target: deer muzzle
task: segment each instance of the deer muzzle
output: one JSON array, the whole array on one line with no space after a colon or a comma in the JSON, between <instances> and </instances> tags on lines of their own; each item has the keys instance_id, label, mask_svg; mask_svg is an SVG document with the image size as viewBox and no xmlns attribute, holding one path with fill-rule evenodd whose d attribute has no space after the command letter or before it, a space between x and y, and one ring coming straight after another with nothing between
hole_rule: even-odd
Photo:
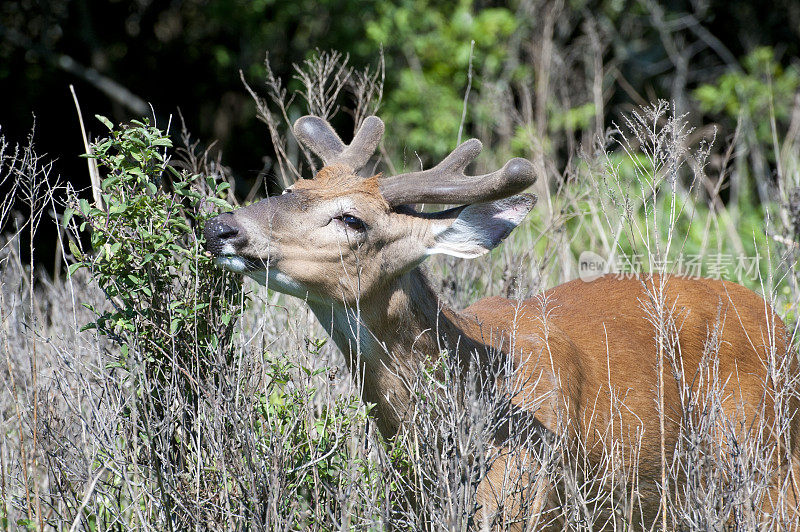
<instances>
[{"instance_id":1,"label":"deer muzzle","mask_svg":"<svg viewBox=\"0 0 800 532\"><path fill-rule=\"evenodd\" d=\"M271 197L228 213L221 214L207 221L204 228L205 246L208 252L214 257L217 264L235 272L248 273L255 271L263 271L273 267L276 260L278 234L286 233L291 226L291 221L297 219L296 215L299 208L299 201L289 195Z\"/></svg>"}]
</instances>

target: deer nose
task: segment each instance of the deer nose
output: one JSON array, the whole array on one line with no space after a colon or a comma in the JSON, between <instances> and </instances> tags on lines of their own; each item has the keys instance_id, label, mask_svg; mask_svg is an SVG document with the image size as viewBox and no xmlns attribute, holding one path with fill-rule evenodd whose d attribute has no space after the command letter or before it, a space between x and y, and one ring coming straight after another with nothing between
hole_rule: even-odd
<instances>
[{"instance_id":1,"label":"deer nose","mask_svg":"<svg viewBox=\"0 0 800 532\"><path fill-rule=\"evenodd\" d=\"M214 226L215 232L213 236L220 239L227 239L235 236L239 233L238 229L227 224L223 222L220 222Z\"/></svg>"},{"instance_id":2,"label":"deer nose","mask_svg":"<svg viewBox=\"0 0 800 532\"><path fill-rule=\"evenodd\" d=\"M223 254L233 254L237 252L236 245L241 240L242 232L238 224L232 215L227 213L215 217L207 221L204 228L204 233L206 240L205 248L215 256Z\"/></svg>"}]
</instances>

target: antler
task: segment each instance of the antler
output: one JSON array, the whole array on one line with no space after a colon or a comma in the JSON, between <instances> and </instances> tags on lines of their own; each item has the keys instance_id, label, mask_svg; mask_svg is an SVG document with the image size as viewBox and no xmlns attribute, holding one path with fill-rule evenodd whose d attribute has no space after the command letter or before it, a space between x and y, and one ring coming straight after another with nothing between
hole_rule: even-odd
<instances>
[{"instance_id":1,"label":"antler","mask_svg":"<svg viewBox=\"0 0 800 532\"><path fill-rule=\"evenodd\" d=\"M379 178L378 182L381 193L389 204L393 206L416 203L461 204L490 201L513 195L529 187L536 179L532 163L522 158L511 159L499 170L485 175L471 176L464 175L464 170L481 151L482 145L478 139L470 139L460 145L440 163L432 169ZM295 135L300 141L322 159L326 166L339 163L348 165L355 173L361 170L370 159L381 139L384 131L384 123L375 116L368 116L359 128L350 144L346 146L327 121L319 117L309 115L298 119L294 125Z\"/></svg>"},{"instance_id":2,"label":"antler","mask_svg":"<svg viewBox=\"0 0 800 532\"><path fill-rule=\"evenodd\" d=\"M368 116L359 128L350 144L346 146L327 121L319 117L310 115L299 118L294 125L294 132L297 138L306 146L322 159L325 166L336 164L347 164L355 173L365 166L377 147L384 132L384 124L377 116Z\"/></svg>"},{"instance_id":3,"label":"antler","mask_svg":"<svg viewBox=\"0 0 800 532\"><path fill-rule=\"evenodd\" d=\"M470 162L477 157L482 148L482 143L476 139L470 139L460 145L433 169L379 178L379 188L386 201L393 206L416 203L461 204L490 201L513 195L525 189L536 180L532 163L522 158L512 158L500 170L487 174L475 176L468 176L463 173Z\"/></svg>"}]
</instances>

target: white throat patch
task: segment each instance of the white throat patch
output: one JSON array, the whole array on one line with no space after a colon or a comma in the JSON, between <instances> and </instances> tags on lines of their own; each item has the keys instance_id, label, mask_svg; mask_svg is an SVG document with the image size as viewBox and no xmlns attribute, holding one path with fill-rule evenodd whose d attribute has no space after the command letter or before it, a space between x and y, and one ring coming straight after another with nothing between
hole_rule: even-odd
<instances>
[{"instance_id":1,"label":"white throat patch","mask_svg":"<svg viewBox=\"0 0 800 532\"><path fill-rule=\"evenodd\" d=\"M270 289L305 300L309 298L309 291L303 284L296 281L292 278L274 268L267 270L258 270L245 273L261 285L266 286Z\"/></svg>"},{"instance_id":2,"label":"white throat patch","mask_svg":"<svg viewBox=\"0 0 800 532\"><path fill-rule=\"evenodd\" d=\"M311 299L310 294L307 288L287 275L275 269L250 271L244 271L244 261L238 257L224 257L225 261L218 259L218 264L223 265L232 271L241 271L263 286L273 290L293 296L306 301L315 316L342 353L346 356L352 355L366 359L374 359L386 351L385 347L378 341L360 317L354 308Z\"/></svg>"},{"instance_id":3,"label":"white throat patch","mask_svg":"<svg viewBox=\"0 0 800 532\"><path fill-rule=\"evenodd\" d=\"M377 360L386 349L375 337L360 317L355 308L349 308L339 305L308 301L308 304L320 323L344 355L359 357L364 360Z\"/></svg>"}]
</instances>

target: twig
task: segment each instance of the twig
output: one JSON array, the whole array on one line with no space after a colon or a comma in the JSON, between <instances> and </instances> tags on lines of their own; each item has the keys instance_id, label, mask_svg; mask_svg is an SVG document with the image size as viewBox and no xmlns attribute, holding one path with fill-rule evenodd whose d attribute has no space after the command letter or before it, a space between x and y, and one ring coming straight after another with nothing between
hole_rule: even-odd
<instances>
[{"instance_id":1,"label":"twig","mask_svg":"<svg viewBox=\"0 0 800 532\"><path fill-rule=\"evenodd\" d=\"M462 134L466 118L468 99L470 93L473 74L473 54L475 42L473 39L470 46L469 64L468 67L468 82L464 97L462 111L461 121L459 127L458 134L457 145L461 145Z\"/></svg>"},{"instance_id":2,"label":"twig","mask_svg":"<svg viewBox=\"0 0 800 532\"><path fill-rule=\"evenodd\" d=\"M85 80L114 101L127 108L133 113L138 116L144 116L148 114L149 107L143 99L134 94L128 89L112 79L99 73L97 70L83 66L67 55L60 55L54 63L64 70L73 74Z\"/></svg>"},{"instance_id":3,"label":"twig","mask_svg":"<svg viewBox=\"0 0 800 532\"><path fill-rule=\"evenodd\" d=\"M70 532L74 532L74 531L80 522L83 510L86 506L94 490L97 483L102 475L106 470L106 466L102 465L100 470L87 488L81 503L76 512L75 518L70 528Z\"/></svg>"},{"instance_id":4,"label":"twig","mask_svg":"<svg viewBox=\"0 0 800 532\"><path fill-rule=\"evenodd\" d=\"M87 157L87 161L93 196L95 204L100 210L106 210L102 197L100 176L95 159L91 157L92 153L91 147L88 141L81 110L73 84L69 86L72 94L78 116L84 146Z\"/></svg>"}]
</instances>

